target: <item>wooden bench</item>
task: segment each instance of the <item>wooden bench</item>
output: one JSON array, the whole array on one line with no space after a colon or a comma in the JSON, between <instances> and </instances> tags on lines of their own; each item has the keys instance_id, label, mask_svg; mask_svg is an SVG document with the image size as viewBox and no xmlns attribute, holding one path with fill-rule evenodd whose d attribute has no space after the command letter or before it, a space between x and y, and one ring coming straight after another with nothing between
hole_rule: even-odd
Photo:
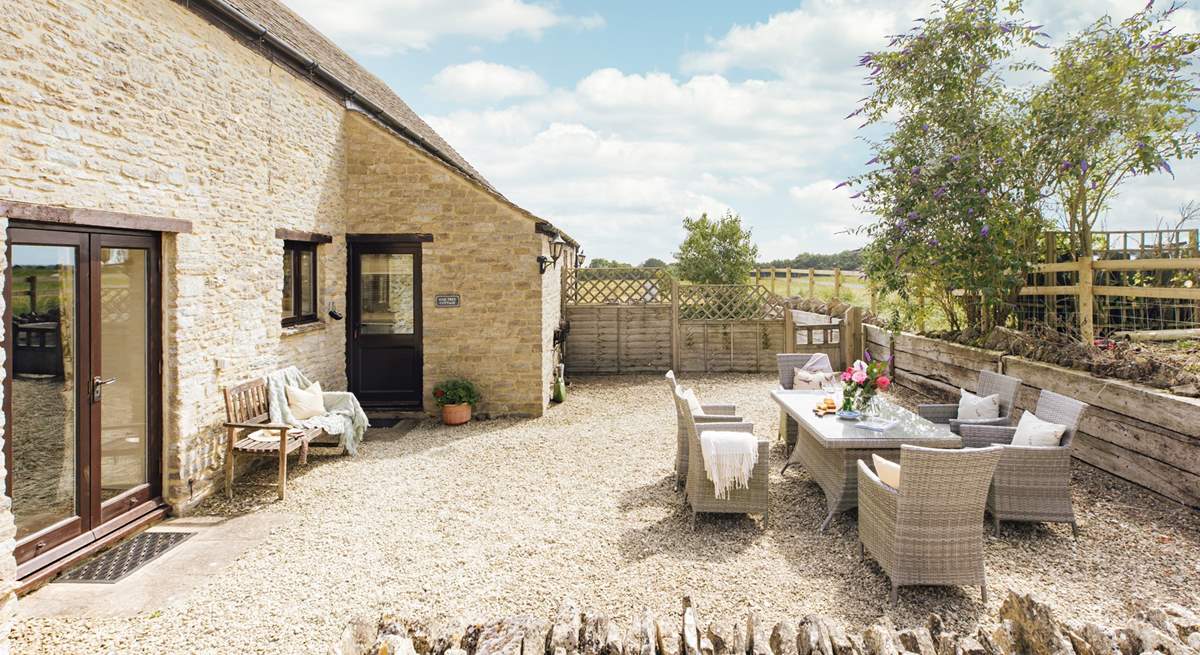
<instances>
[{"instance_id":1,"label":"wooden bench","mask_svg":"<svg viewBox=\"0 0 1200 655\"><path fill-rule=\"evenodd\" d=\"M235 468L235 457L239 455L255 457L278 457L278 498L284 500L287 471L287 456L299 449L300 464L305 465L310 441L327 435L319 428L311 428L296 433L294 426L270 423L269 414L268 389L265 377L224 389L224 394L227 416L226 426L227 436L225 463L226 489L227 497L232 498L232 487ZM263 441L249 437L248 434L257 430L276 431L279 436L278 441Z\"/></svg>"}]
</instances>

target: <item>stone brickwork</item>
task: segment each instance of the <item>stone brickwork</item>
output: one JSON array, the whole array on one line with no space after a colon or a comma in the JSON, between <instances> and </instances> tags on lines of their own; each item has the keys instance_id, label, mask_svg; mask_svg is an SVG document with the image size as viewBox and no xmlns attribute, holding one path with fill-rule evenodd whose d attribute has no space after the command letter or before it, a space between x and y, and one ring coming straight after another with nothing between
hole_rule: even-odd
<instances>
[{"instance_id":1,"label":"stone brickwork","mask_svg":"<svg viewBox=\"0 0 1200 655\"><path fill-rule=\"evenodd\" d=\"M433 408L432 389L438 382L451 377L467 377L479 386L483 399L476 411L485 415L541 415L547 399L546 363L551 357L545 335L543 307L557 306L557 291L548 298L555 274L538 275L537 255L548 252L547 237L534 231L536 220L403 142L369 117L353 113L347 120L348 182L346 196L349 233L431 233L434 241L422 244L423 380L426 408ZM437 294L460 294L461 307L436 308Z\"/></svg>"},{"instance_id":2,"label":"stone brickwork","mask_svg":"<svg viewBox=\"0 0 1200 655\"><path fill-rule=\"evenodd\" d=\"M328 389L346 388L345 324L325 317L330 303L345 313L347 232L433 232L436 240L424 247L425 381L427 408L433 408L429 391L443 376L460 375L479 381L485 399L481 413L539 415L547 396L542 279L535 260L546 238L534 231L535 219L361 116L347 111L344 103L271 61L176 2L162 0L7 0L0 25L0 153L0 198L39 204L88 208L185 219L193 223L192 233L164 234L162 241L164 362L164 496L176 512L186 512L220 484L224 412L221 389L293 363ZM274 236L277 228L330 234L334 242L318 245L318 324L291 329L281 328L282 242ZM458 309L434 309L434 295L460 292L464 305ZM0 541L10 537L11 514L0 509Z\"/></svg>"}]
</instances>

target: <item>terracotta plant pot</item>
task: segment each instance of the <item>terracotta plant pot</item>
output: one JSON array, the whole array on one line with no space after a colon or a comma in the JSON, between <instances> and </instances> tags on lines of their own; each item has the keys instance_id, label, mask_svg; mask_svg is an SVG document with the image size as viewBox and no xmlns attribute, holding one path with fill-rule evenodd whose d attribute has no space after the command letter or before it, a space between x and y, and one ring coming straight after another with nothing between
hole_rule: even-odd
<instances>
[{"instance_id":1,"label":"terracotta plant pot","mask_svg":"<svg viewBox=\"0 0 1200 655\"><path fill-rule=\"evenodd\" d=\"M471 405L466 403L459 404L450 404L442 406L442 417L444 425L460 425L469 422L471 415Z\"/></svg>"}]
</instances>

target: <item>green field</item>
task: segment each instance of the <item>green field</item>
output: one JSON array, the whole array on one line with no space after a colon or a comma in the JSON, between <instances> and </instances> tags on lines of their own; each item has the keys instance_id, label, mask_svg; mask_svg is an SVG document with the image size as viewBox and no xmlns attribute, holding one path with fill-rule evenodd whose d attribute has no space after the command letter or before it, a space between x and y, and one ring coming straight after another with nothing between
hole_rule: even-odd
<instances>
[{"instance_id":1,"label":"green field","mask_svg":"<svg viewBox=\"0 0 1200 655\"><path fill-rule=\"evenodd\" d=\"M57 266L14 266L13 270L11 299L13 315L18 316L35 311L43 314L58 308L60 300L61 275ZM36 287L37 308L31 308L30 287Z\"/></svg>"}]
</instances>

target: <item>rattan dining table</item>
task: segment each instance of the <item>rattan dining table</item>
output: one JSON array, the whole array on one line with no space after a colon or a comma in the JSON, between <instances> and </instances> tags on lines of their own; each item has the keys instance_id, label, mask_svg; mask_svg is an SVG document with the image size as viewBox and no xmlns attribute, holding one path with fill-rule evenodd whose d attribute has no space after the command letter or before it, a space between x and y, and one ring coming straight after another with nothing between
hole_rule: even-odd
<instances>
[{"instance_id":1,"label":"rattan dining table","mask_svg":"<svg viewBox=\"0 0 1200 655\"><path fill-rule=\"evenodd\" d=\"M829 514L819 528L823 533L836 515L857 506L857 460L864 459L870 466L872 453L899 463L901 445L909 445L936 448L960 448L962 442L959 436L951 432L948 425L933 423L883 397L878 398L879 418L896 423L882 432L860 427L860 421L841 419L831 412L818 417L813 409L830 394L817 390L793 390L779 389L771 392L772 399L782 408L788 422L787 433L795 432L796 440L783 472L794 464L802 465L824 493Z\"/></svg>"}]
</instances>

